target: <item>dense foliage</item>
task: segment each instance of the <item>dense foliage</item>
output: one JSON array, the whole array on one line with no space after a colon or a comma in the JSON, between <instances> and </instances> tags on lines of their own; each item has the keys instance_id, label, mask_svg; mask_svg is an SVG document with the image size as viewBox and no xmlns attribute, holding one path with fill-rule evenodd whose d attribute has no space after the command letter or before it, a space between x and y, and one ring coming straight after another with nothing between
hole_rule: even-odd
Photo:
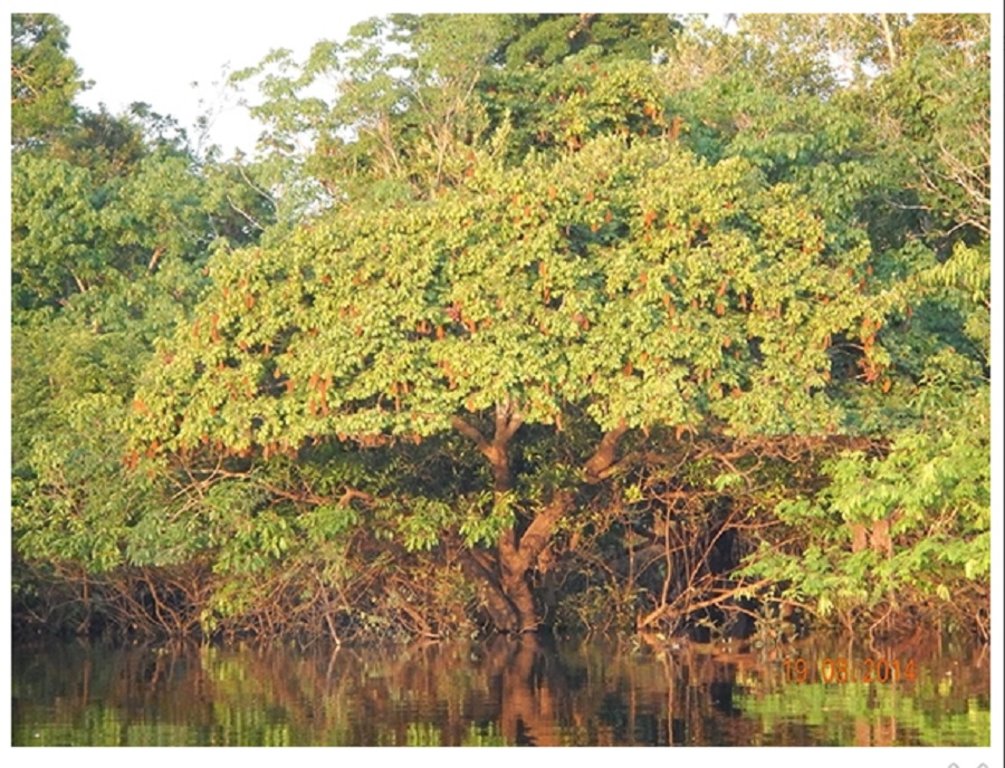
<instances>
[{"instance_id":1,"label":"dense foliage","mask_svg":"<svg viewBox=\"0 0 1005 768\"><path fill-rule=\"evenodd\" d=\"M279 50L234 77L261 87L253 112L265 126L255 158L195 154L180 127L141 104L122 117L83 111L72 103L83 82L66 52L66 28L52 16L13 16L14 541L16 606L25 624L163 634L284 634L354 638L559 629L772 633L832 625L894 634L931 621L987 636L990 556L989 19L980 16L742 17L731 35L693 19L585 14L529 16L393 16L358 24L344 41L319 42L304 63Z\"/></svg>"}]
</instances>

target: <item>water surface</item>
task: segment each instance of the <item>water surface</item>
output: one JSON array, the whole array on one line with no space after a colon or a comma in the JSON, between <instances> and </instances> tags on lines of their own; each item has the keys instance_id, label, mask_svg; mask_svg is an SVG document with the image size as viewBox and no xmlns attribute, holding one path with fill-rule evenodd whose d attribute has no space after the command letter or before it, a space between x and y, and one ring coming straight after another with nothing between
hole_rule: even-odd
<instances>
[{"instance_id":1,"label":"water surface","mask_svg":"<svg viewBox=\"0 0 1005 768\"><path fill-rule=\"evenodd\" d=\"M757 651L698 646L667 650L638 641L562 643L497 638L494 642L381 648L295 649L280 647L112 647L75 641L15 646L12 669L12 736L14 745L437 745L988 745L990 737L988 654L985 647L942 649L926 645L872 650L857 644L817 642ZM872 658L913 662L913 680L879 680L881 670L864 662ZM856 679L841 679L824 661L846 658ZM792 661L805 660L799 677Z\"/></svg>"}]
</instances>

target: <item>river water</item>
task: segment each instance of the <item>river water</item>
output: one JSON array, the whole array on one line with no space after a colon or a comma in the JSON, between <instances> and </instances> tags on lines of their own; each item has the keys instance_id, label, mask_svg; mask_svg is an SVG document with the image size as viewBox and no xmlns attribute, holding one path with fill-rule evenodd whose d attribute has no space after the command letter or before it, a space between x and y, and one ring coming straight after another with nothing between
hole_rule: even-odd
<instances>
[{"instance_id":1,"label":"river water","mask_svg":"<svg viewBox=\"0 0 1005 768\"><path fill-rule=\"evenodd\" d=\"M757 650L697 645L668 649L633 638L617 642L551 642L497 638L490 642L378 648L302 649L285 647L117 647L73 641L16 645L12 661L12 737L14 745L331 745L742 745L989 745L990 736L989 654L986 646L941 647L935 642L880 649L842 641L817 641Z\"/></svg>"}]
</instances>

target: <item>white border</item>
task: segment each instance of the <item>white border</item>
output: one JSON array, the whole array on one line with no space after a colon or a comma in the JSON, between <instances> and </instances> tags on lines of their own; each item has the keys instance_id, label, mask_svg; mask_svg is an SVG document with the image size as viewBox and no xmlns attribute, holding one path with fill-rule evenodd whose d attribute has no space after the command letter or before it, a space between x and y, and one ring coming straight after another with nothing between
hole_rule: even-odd
<instances>
[{"instance_id":1,"label":"white border","mask_svg":"<svg viewBox=\"0 0 1005 768\"><path fill-rule=\"evenodd\" d=\"M861 768L899 764L944 768L955 762L961 768L976 768L980 762L1000 767L1003 742L1002 608L1003 506L1001 467L1003 462L1002 377L997 371L1003 348L1001 293L1003 274L1001 183L1002 179L1002 74L1003 10L996 2L971 2L939 5L929 2L884 2L885 12L976 12L992 14L992 361L992 579L992 740L989 748L884 748L768 747L719 749L710 747L685 748L659 754L642 754L638 748L600 748L575 750L574 761L595 764L628 760L672 761L674 765L760 764L771 766L837 766L852 761ZM257 750L232 748L224 756L210 748L189 750L182 755L174 750L145 749L141 756L132 750L95 748L38 752L11 748L10 653L10 525L0 530L0 558L3 562L3 625L0 631L2 693L0 697L0 748L17 762L45 763L60 761L107 766L133 764L139 756L146 765L175 765L179 759L242 761L262 757ZM337 751L309 748L296 751L298 761L328 765L334 761L355 763L398 762L438 765L469 765L474 758L479 764L507 766L514 760L540 762L566 758L547 752L515 753L510 749L480 749L475 756L467 749L398 749L390 751L362 747ZM829 4L808 8L805 2L655 3L644 0L622 10L633 12L702 13L747 12L877 12L875 3L848 0L837 7ZM381 0L360 12L363 17L395 11L483 12L608 11L612 4L553 2L546 7L526 0L478 5L449 2L391 4ZM5 149L0 155L0 174L5 190L0 207L0 240L7 265L10 258L10 157ZM306 25L315 4L297 0L286 0L282 4L228 3L235 14L284 12L304 16ZM10 468L10 376L7 368L0 387L0 459ZM97 13L108 13L111 37L115 18L135 17L142 5L134 2L91 2L87 4ZM61 8L80 7L80 2L24 0L9 12L34 10L60 13ZM198 25L200 2L178 0L170 5L174 13L187 14ZM0 116L5 146L10 146L10 102L0 99ZM0 314L10 318L9 266L4 272ZM10 360L10 326L1 338L0 360ZM9 521L10 487L6 469L0 476ZM9 38L4 36L4 49L9 63ZM184 44L179 40L179 55L184 56Z\"/></svg>"}]
</instances>

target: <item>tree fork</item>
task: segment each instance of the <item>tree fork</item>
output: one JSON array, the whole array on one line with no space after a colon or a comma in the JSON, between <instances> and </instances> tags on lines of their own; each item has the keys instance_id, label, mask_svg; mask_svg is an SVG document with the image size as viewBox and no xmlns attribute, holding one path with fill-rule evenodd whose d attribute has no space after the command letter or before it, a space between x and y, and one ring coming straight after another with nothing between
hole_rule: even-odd
<instances>
[{"instance_id":1,"label":"tree fork","mask_svg":"<svg viewBox=\"0 0 1005 768\"><path fill-rule=\"evenodd\" d=\"M549 541L557 523L571 507L575 495L572 491L566 490L557 493L548 504L534 518L517 544L515 530L508 531L500 538L499 555L503 587L519 613L519 632L532 632L538 629L539 619L527 575L536 565L538 558Z\"/></svg>"},{"instance_id":2,"label":"tree fork","mask_svg":"<svg viewBox=\"0 0 1005 768\"><path fill-rule=\"evenodd\" d=\"M503 585L520 615L520 632L534 632L538 626L538 617L527 575L536 566L538 558L549 542L558 522L572 508L575 497L574 491L566 489L557 492L550 501L534 518L516 544L515 530L508 531L500 540L500 563L503 574ZM617 427L605 433L593 454L584 465L584 472L587 483L596 483L602 481L605 471L615 463L617 448L621 439L628 429L623 420Z\"/></svg>"},{"instance_id":3,"label":"tree fork","mask_svg":"<svg viewBox=\"0 0 1005 768\"><path fill-rule=\"evenodd\" d=\"M478 562L471 557L467 567L469 573L479 573L481 582L487 585L486 598L490 614L498 629L507 632L532 631L537 625L532 593L524 577L526 570L519 562L515 528L511 527L501 535L497 549L498 577L484 569L476 570L473 566ZM459 432L472 440L489 463L493 474L493 488L498 504L502 495L512 490L512 478L507 445L522 423L522 417L515 409L511 401L497 404L493 440L488 440L479 429L458 416L452 417L452 425Z\"/></svg>"},{"instance_id":4,"label":"tree fork","mask_svg":"<svg viewBox=\"0 0 1005 768\"><path fill-rule=\"evenodd\" d=\"M572 490L563 490L556 493L550 501L533 519L518 541L516 527L512 527L500 536L497 551L500 590L515 613L517 631L523 633L537 631L539 619L528 577L529 572L535 567L539 556L549 542L557 524L573 505L575 494ZM494 437L491 442L473 425L456 416L451 420L455 429L471 439L489 462L493 472L494 490L497 497L513 488L507 445L523 421L510 402L496 406ZM583 466L586 482L595 484L602 480L605 472L614 464L619 443L628 428L623 420L617 427L605 433L593 454ZM511 618L508 614L501 625L502 605L489 608L497 627L511 632ZM482 573L482 582L490 574Z\"/></svg>"},{"instance_id":5,"label":"tree fork","mask_svg":"<svg viewBox=\"0 0 1005 768\"><path fill-rule=\"evenodd\" d=\"M536 517L522 539L534 529L542 532L532 534L531 541L543 536L543 542L533 544L534 554L530 557L530 550L518 544L516 528L512 527L502 533L497 546L498 586L513 614L505 616L505 624L500 624L499 615L504 613L498 600L493 601L491 589L488 594L491 613L498 629L509 632L534 632L538 627L538 619L532 591L526 577L562 511L544 512ZM498 503L501 496L512 489L512 477L508 451L509 442L524 420L510 400L496 405L493 440L489 440L473 425L456 416L451 421L455 429L471 439L488 461L493 473L493 488Z\"/></svg>"}]
</instances>

